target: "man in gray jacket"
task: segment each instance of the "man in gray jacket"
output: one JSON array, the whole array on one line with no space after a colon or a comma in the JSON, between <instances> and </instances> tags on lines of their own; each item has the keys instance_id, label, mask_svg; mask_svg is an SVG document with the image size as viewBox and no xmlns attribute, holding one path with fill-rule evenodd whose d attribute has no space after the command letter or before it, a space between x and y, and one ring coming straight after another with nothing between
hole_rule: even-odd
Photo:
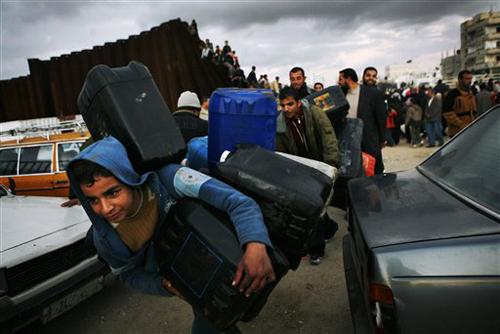
<instances>
[{"instance_id":1,"label":"man in gray jacket","mask_svg":"<svg viewBox=\"0 0 500 334\"><path fill-rule=\"evenodd\" d=\"M409 127L411 135L411 147L416 148L423 145L421 142L420 130L422 123L423 113L422 108L418 105L414 99L414 97L409 97L406 102L407 107L405 119L405 124L407 128Z\"/></svg>"},{"instance_id":2,"label":"man in gray jacket","mask_svg":"<svg viewBox=\"0 0 500 334\"><path fill-rule=\"evenodd\" d=\"M428 89L426 93L427 95L427 104L425 110L425 121L426 119L425 127L428 138L428 142L426 147L434 147L436 139L439 146L443 145L444 141L442 131L441 121L442 113L442 97L441 93L435 93L433 89Z\"/></svg>"},{"instance_id":3,"label":"man in gray jacket","mask_svg":"<svg viewBox=\"0 0 500 334\"><path fill-rule=\"evenodd\" d=\"M488 89L485 83L481 83L480 86L480 91L476 96L477 106L477 110L478 116L485 112L486 111L494 105L492 97L492 92L488 90Z\"/></svg>"}]
</instances>

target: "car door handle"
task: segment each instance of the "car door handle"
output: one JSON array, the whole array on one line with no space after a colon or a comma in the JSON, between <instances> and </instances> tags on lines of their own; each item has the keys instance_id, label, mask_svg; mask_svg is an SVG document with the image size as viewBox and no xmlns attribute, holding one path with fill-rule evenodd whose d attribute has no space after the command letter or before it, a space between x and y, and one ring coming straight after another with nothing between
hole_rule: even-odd
<instances>
[{"instance_id":1,"label":"car door handle","mask_svg":"<svg viewBox=\"0 0 500 334\"><path fill-rule=\"evenodd\" d=\"M69 182L66 180L58 180L53 183L58 184L65 184Z\"/></svg>"}]
</instances>

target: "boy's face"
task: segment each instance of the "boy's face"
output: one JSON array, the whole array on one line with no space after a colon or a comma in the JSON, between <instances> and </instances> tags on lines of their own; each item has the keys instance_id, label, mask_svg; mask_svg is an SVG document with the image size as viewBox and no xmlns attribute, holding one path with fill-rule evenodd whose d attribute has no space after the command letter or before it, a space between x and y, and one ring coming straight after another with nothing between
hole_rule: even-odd
<instances>
[{"instance_id":1,"label":"boy's face","mask_svg":"<svg viewBox=\"0 0 500 334\"><path fill-rule=\"evenodd\" d=\"M140 203L140 197L137 190L136 192L130 187L122 183L112 176L96 176L93 183L80 185L83 193L86 197L95 213L101 216L110 222L116 223L135 213Z\"/></svg>"}]
</instances>

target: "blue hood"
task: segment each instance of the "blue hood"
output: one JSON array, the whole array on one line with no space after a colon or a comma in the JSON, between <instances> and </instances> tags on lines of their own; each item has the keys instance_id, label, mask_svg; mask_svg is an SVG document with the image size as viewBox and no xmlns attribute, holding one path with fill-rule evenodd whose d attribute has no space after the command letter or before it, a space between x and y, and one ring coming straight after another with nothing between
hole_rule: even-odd
<instances>
[{"instance_id":1,"label":"blue hood","mask_svg":"<svg viewBox=\"0 0 500 334\"><path fill-rule=\"evenodd\" d=\"M191 169L174 164L167 165L157 170L140 175L134 171L123 145L113 137L106 137L88 147L70 162L67 170L73 191L79 199L93 225L93 240L98 252L111 267L114 273L119 274L141 269L147 262L149 270L145 271L154 274L154 280L144 279L152 284L148 289L139 284L142 291L153 291L162 290L161 279L157 272L157 264L154 258L154 247L149 247L152 241L144 244L139 252L133 254L121 240L111 224L102 217L96 214L74 178L74 163L80 160L85 160L93 162L108 170L122 183L132 187L137 187L147 182L148 187L157 195L159 210L159 225L164 222L171 206L175 204L176 200L186 196L200 199L204 202L228 213L235 227L241 245L253 241L262 243L272 247L263 219L261 212L256 202L223 183ZM149 259L144 262L146 255Z\"/></svg>"},{"instance_id":2,"label":"blue hood","mask_svg":"<svg viewBox=\"0 0 500 334\"><path fill-rule=\"evenodd\" d=\"M98 252L111 268L114 274L118 274L136 267L144 261L145 253L147 249L147 244L138 252L134 254L130 251L120 239L112 226L102 217L96 214L81 190L80 185L75 182L73 171L74 162L81 160L86 160L91 161L107 169L122 183L132 187L140 186L146 182L152 191L164 199L160 203L160 222L166 215L165 210L165 206L168 202L166 191L160 184L158 177L154 172L149 172L142 175L136 173L130 162L125 148L118 140L110 136L96 142L88 147L84 150L70 162L67 171L72 190L79 199L93 225L93 240ZM153 285L161 287L161 279ZM149 261L154 264L154 261Z\"/></svg>"},{"instance_id":3,"label":"blue hood","mask_svg":"<svg viewBox=\"0 0 500 334\"><path fill-rule=\"evenodd\" d=\"M81 152L70 163L68 167L68 174L72 169L72 165L75 161L82 160L88 160L100 165L108 170L118 179L122 182L130 186L139 186L143 184L151 173L147 173L142 175L137 174L133 168L130 162L125 148L118 140L111 136L108 136L101 140L94 143Z\"/></svg>"},{"instance_id":4,"label":"blue hood","mask_svg":"<svg viewBox=\"0 0 500 334\"><path fill-rule=\"evenodd\" d=\"M111 227L103 218L95 214L81 190L80 185L75 182L73 172L73 167L75 162L81 160L87 160L95 163L107 169L121 182L129 186L134 187L140 186L146 182L149 177L153 178L153 173L149 172L142 175L137 174L130 163L125 147L117 140L112 135L94 143L85 149L70 162L67 169L68 176L71 184L71 188L80 201L96 230L102 235L106 234ZM152 187L153 191L158 192L158 187Z\"/></svg>"}]
</instances>

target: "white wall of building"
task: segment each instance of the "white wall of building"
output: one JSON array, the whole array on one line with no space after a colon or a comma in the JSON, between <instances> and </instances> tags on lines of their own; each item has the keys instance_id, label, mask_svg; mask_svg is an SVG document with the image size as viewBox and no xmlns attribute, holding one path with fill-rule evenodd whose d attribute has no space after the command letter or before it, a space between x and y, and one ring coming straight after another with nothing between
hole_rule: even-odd
<instances>
[{"instance_id":1,"label":"white wall of building","mask_svg":"<svg viewBox=\"0 0 500 334\"><path fill-rule=\"evenodd\" d=\"M427 69L423 67L420 63L416 62L410 62L412 63L396 64L386 66L385 72L388 80L399 84L403 82L408 83L414 82L416 84L425 83L429 83L433 86L441 76L439 71L435 69ZM436 72L436 77L432 76Z\"/></svg>"}]
</instances>

